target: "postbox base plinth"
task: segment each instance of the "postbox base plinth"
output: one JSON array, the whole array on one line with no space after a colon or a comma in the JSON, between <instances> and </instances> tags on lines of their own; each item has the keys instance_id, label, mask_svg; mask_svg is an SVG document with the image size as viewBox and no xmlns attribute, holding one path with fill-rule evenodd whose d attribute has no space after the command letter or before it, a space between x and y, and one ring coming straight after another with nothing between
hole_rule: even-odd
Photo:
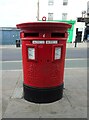
<instances>
[{"instance_id":1,"label":"postbox base plinth","mask_svg":"<svg viewBox=\"0 0 89 120\"><path fill-rule=\"evenodd\" d=\"M23 86L24 91L23 89L24 92L24 99L31 102L38 103L49 103L54 102L61 99L63 95L63 84L60 86L58 86L54 88L35 88L24 85Z\"/></svg>"}]
</instances>

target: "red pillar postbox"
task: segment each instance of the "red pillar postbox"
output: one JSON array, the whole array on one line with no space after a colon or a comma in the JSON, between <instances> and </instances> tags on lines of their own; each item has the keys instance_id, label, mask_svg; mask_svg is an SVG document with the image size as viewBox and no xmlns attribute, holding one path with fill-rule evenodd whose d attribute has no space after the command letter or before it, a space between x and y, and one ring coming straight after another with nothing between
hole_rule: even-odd
<instances>
[{"instance_id":1,"label":"red pillar postbox","mask_svg":"<svg viewBox=\"0 0 89 120\"><path fill-rule=\"evenodd\" d=\"M37 103L48 103L53 102L62 98L63 94L63 88L64 80L63 82L64 70L65 55L66 49L66 41L68 37L68 33L67 32L68 28L71 28L71 25L65 23L49 22L32 22L28 23L25 23L19 24L18 23L17 28L21 29L20 35L22 42L22 51L23 69L24 81L23 83L24 99L27 99L25 100Z\"/></svg>"}]
</instances>

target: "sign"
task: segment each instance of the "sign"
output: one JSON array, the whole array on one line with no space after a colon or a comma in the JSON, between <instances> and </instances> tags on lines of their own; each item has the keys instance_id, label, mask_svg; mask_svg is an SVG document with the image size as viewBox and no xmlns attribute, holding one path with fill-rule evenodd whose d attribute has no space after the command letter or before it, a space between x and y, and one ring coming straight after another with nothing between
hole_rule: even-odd
<instances>
[{"instance_id":1,"label":"sign","mask_svg":"<svg viewBox=\"0 0 89 120\"><path fill-rule=\"evenodd\" d=\"M46 41L46 44L57 44L58 42L59 41L55 41L51 40L53 41Z\"/></svg>"},{"instance_id":2,"label":"sign","mask_svg":"<svg viewBox=\"0 0 89 120\"><path fill-rule=\"evenodd\" d=\"M55 60L57 60L61 58L61 48L59 47L55 47Z\"/></svg>"},{"instance_id":3,"label":"sign","mask_svg":"<svg viewBox=\"0 0 89 120\"><path fill-rule=\"evenodd\" d=\"M28 48L28 59L35 60L35 48Z\"/></svg>"},{"instance_id":4,"label":"sign","mask_svg":"<svg viewBox=\"0 0 89 120\"><path fill-rule=\"evenodd\" d=\"M45 41L32 41L33 44L45 44Z\"/></svg>"}]
</instances>

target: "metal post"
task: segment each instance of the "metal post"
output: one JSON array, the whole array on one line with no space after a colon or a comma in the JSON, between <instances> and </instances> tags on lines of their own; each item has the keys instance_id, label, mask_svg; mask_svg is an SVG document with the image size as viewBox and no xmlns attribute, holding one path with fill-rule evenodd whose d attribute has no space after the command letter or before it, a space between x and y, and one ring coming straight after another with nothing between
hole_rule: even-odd
<instances>
[{"instance_id":1,"label":"metal post","mask_svg":"<svg viewBox=\"0 0 89 120\"><path fill-rule=\"evenodd\" d=\"M39 21L39 0L37 2L37 21Z\"/></svg>"}]
</instances>

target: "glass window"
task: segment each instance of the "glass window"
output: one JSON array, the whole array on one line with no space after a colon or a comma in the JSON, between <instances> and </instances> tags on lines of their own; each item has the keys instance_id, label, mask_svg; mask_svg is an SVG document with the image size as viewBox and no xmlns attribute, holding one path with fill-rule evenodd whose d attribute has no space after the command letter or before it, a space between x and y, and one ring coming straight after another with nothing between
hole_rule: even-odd
<instances>
[{"instance_id":1,"label":"glass window","mask_svg":"<svg viewBox=\"0 0 89 120\"><path fill-rule=\"evenodd\" d=\"M48 0L48 5L53 5L54 4L54 0Z\"/></svg>"},{"instance_id":2,"label":"glass window","mask_svg":"<svg viewBox=\"0 0 89 120\"><path fill-rule=\"evenodd\" d=\"M48 20L53 20L53 13L48 13Z\"/></svg>"},{"instance_id":3,"label":"glass window","mask_svg":"<svg viewBox=\"0 0 89 120\"><path fill-rule=\"evenodd\" d=\"M62 20L67 20L67 13L62 13Z\"/></svg>"},{"instance_id":4,"label":"glass window","mask_svg":"<svg viewBox=\"0 0 89 120\"><path fill-rule=\"evenodd\" d=\"M68 4L68 0L63 0L63 5L67 5Z\"/></svg>"}]
</instances>

